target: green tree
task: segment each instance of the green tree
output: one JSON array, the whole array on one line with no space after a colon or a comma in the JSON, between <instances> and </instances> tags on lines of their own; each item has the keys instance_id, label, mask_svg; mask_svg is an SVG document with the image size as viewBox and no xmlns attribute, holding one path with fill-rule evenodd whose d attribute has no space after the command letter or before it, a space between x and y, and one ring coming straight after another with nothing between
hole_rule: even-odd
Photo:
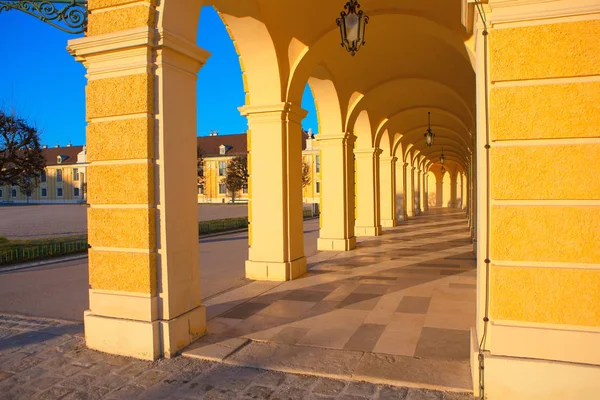
<instances>
[{"instance_id":1,"label":"green tree","mask_svg":"<svg viewBox=\"0 0 600 400\"><path fill-rule=\"evenodd\" d=\"M16 116L14 112L10 114L0 109L0 185L14 185L29 190L32 182L36 182L46 165L39 139L39 135L36 129L28 124L24 119Z\"/></svg>"},{"instance_id":2,"label":"green tree","mask_svg":"<svg viewBox=\"0 0 600 400\"><path fill-rule=\"evenodd\" d=\"M232 199L232 203L235 203L235 196L237 191L241 190L243 186L247 184L248 180L247 161L247 156L243 155L244 156L237 156L230 161L227 166L226 177L222 181L225 185L227 189L231 194Z\"/></svg>"},{"instance_id":3,"label":"green tree","mask_svg":"<svg viewBox=\"0 0 600 400\"><path fill-rule=\"evenodd\" d=\"M302 163L302 186L303 188L310 184L312 180L311 173L311 168L309 164L304 161Z\"/></svg>"},{"instance_id":4,"label":"green tree","mask_svg":"<svg viewBox=\"0 0 600 400\"><path fill-rule=\"evenodd\" d=\"M199 145L197 148L197 181L198 185L204 187L205 182L204 165L204 160L203 153Z\"/></svg>"}]
</instances>

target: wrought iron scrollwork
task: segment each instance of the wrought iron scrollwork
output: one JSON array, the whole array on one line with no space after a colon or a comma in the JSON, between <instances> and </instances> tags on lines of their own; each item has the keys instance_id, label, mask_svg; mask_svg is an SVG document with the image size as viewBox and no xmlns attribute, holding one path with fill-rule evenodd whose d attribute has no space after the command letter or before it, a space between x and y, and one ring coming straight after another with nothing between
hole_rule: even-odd
<instances>
[{"instance_id":1,"label":"wrought iron scrollwork","mask_svg":"<svg viewBox=\"0 0 600 400\"><path fill-rule=\"evenodd\" d=\"M24 0L0 0L0 11L17 10L27 13L65 32L72 34L84 33L86 31L88 19L88 0L62 0L46 1Z\"/></svg>"}]
</instances>

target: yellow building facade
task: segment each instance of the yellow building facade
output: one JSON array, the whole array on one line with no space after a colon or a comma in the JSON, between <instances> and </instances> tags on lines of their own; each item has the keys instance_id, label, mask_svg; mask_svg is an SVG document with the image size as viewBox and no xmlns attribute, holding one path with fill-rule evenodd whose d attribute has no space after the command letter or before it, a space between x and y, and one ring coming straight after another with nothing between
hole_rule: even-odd
<instances>
[{"instance_id":1,"label":"yellow building facade","mask_svg":"<svg viewBox=\"0 0 600 400\"><path fill-rule=\"evenodd\" d=\"M213 134L209 136L198 137L198 145L199 151L202 155L203 165L203 176L198 185L198 203L231 203L231 194L227 189L224 183L229 162L236 156L247 156L247 133L223 135ZM313 134L305 131L303 142L303 153L302 160L308 167L308 182L303 189L303 203L316 204L320 203L320 152ZM234 195L236 202L248 202L248 185L246 185Z\"/></svg>"},{"instance_id":2,"label":"yellow building facade","mask_svg":"<svg viewBox=\"0 0 600 400\"><path fill-rule=\"evenodd\" d=\"M0 186L0 204L77 204L86 202L86 155L85 146L69 146L62 147L57 146L53 148L43 147L42 153L46 160L46 167L41 175L37 186L28 197L18 186Z\"/></svg>"},{"instance_id":3,"label":"yellow building facade","mask_svg":"<svg viewBox=\"0 0 600 400\"><path fill-rule=\"evenodd\" d=\"M301 163L302 159L301 99L306 83L310 85L319 110L321 224L318 249L345 251L355 248L357 235L377 236L387 227L428 210L441 147L451 168L434 182L442 204L456 206L460 191L473 234L478 276L477 323L472 332L472 367L474 392L488 399L585 399L598 397L600 377L600 185L598 178L599 132L600 2L592 0L395 1L364 2L363 8L370 16L367 44L352 58L339 44L339 30L334 23L342 4L309 0L303 6L319 12L299 13L291 3L262 0L160 1L91 0L87 37L70 41L68 50L87 67L88 161L90 308L85 314L86 344L95 349L147 359L172 356L205 333L207 319L200 295L196 212L198 199L196 173L196 95L196 74L210 55L195 45L201 5L216 6L240 55L247 103L239 111L248 118L249 200L249 256L245 266L248 279L293 280L306 273L302 217ZM428 111L437 142L428 148L423 141Z\"/></svg>"}]
</instances>

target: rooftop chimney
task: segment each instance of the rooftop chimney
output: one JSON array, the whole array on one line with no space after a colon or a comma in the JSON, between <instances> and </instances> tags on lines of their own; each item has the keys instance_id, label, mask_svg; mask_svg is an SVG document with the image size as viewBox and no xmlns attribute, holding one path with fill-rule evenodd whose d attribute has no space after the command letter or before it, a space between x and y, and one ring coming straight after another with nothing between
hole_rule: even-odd
<instances>
[{"instance_id":1,"label":"rooftop chimney","mask_svg":"<svg viewBox=\"0 0 600 400\"><path fill-rule=\"evenodd\" d=\"M59 148L60 147L58 141L55 145L55 148Z\"/></svg>"},{"instance_id":2,"label":"rooftop chimney","mask_svg":"<svg viewBox=\"0 0 600 400\"><path fill-rule=\"evenodd\" d=\"M72 143L69 141L67 145L67 147L72 147Z\"/></svg>"}]
</instances>

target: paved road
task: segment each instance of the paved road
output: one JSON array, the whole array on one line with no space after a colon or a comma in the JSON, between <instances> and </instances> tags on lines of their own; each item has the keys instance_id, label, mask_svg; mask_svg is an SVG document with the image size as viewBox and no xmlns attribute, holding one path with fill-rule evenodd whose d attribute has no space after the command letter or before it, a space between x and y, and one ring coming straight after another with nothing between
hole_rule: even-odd
<instances>
[{"instance_id":1,"label":"paved road","mask_svg":"<svg viewBox=\"0 0 600 400\"><path fill-rule=\"evenodd\" d=\"M33 238L87 233L87 206L83 205L2 205L0 209L0 236L15 239L26 239ZM227 218L244 217L248 215L247 204L233 205L209 204L198 204L198 221Z\"/></svg>"},{"instance_id":2,"label":"paved road","mask_svg":"<svg viewBox=\"0 0 600 400\"><path fill-rule=\"evenodd\" d=\"M14 272L0 273L0 311L4 312L72 320L82 320L83 312L88 306L88 282L87 259ZM202 239L200 247L201 281L202 298L206 298L224 291L244 284L244 262L248 256L247 239L247 232ZM305 255L309 256L316 253L316 243L318 235L318 219L305 221Z\"/></svg>"}]
</instances>

